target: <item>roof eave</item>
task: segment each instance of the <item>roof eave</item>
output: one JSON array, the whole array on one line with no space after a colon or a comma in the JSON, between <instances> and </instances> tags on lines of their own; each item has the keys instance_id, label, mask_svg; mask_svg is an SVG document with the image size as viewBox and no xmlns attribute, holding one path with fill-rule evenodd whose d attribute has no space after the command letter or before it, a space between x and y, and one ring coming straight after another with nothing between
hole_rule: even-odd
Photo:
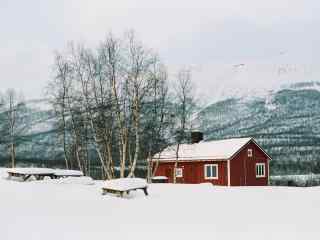
<instances>
[{"instance_id":1,"label":"roof eave","mask_svg":"<svg viewBox=\"0 0 320 240\"><path fill-rule=\"evenodd\" d=\"M182 162L195 162L212 161L226 161L230 160L229 158L225 158L217 159L207 158L209 159L177 159L179 160L173 159L152 159L152 162L177 162L175 161Z\"/></svg>"}]
</instances>

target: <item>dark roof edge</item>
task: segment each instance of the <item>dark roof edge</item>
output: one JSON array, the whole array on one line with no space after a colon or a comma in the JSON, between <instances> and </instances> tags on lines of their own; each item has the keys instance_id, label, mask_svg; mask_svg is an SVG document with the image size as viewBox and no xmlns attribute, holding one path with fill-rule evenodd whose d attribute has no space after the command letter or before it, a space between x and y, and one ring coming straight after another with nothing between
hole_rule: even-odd
<instances>
[{"instance_id":1,"label":"dark roof edge","mask_svg":"<svg viewBox=\"0 0 320 240\"><path fill-rule=\"evenodd\" d=\"M209 161L207 162L213 161L211 162L220 161L227 161L231 159L191 159L189 160L178 160L178 162L204 162ZM159 159L160 158L156 158L158 159L152 158L151 162L160 162L173 163L177 161L175 160L161 158Z\"/></svg>"}]
</instances>

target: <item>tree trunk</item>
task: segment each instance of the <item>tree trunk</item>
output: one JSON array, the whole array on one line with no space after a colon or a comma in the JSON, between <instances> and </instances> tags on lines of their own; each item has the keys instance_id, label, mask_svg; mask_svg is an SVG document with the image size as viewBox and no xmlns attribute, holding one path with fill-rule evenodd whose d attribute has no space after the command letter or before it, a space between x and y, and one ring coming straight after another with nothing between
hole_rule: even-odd
<instances>
[{"instance_id":1,"label":"tree trunk","mask_svg":"<svg viewBox=\"0 0 320 240\"><path fill-rule=\"evenodd\" d=\"M139 134L140 126L140 119L139 102L136 95L135 106L135 113L134 111L135 119L134 117L135 125L135 150L134 159L128 177L134 177L134 173L138 159L140 150L140 132Z\"/></svg>"},{"instance_id":2,"label":"tree trunk","mask_svg":"<svg viewBox=\"0 0 320 240\"><path fill-rule=\"evenodd\" d=\"M179 155L180 143L177 144L176 155L176 160L174 165L173 174L173 183L175 184L177 183L176 170L178 166Z\"/></svg>"},{"instance_id":3,"label":"tree trunk","mask_svg":"<svg viewBox=\"0 0 320 240\"><path fill-rule=\"evenodd\" d=\"M11 167L14 168L16 167L15 154L16 156L15 151L15 147L14 143L11 143Z\"/></svg>"}]
</instances>

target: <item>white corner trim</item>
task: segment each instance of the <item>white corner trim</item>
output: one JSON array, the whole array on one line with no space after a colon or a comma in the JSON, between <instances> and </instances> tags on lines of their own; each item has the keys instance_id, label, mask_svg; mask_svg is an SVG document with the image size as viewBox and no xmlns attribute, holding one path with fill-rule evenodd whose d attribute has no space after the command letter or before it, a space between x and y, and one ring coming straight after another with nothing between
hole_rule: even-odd
<instances>
[{"instance_id":1,"label":"white corner trim","mask_svg":"<svg viewBox=\"0 0 320 240\"><path fill-rule=\"evenodd\" d=\"M227 163L227 167L228 181L228 186L231 186L231 176L230 172L231 174L230 164L230 160L228 160Z\"/></svg>"},{"instance_id":2,"label":"white corner trim","mask_svg":"<svg viewBox=\"0 0 320 240\"><path fill-rule=\"evenodd\" d=\"M269 161L270 160L267 160L268 168L268 185L270 185L270 165L268 164L270 164Z\"/></svg>"}]
</instances>

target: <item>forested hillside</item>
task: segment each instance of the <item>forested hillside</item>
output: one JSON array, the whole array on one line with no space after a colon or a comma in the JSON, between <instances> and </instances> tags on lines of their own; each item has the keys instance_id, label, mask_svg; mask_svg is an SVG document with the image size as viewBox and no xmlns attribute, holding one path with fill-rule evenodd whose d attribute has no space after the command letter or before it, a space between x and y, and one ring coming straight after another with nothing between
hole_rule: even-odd
<instances>
[{"instance_id":1,"label":"forested hillside","mask_svg":"<svg viewBox=\"0 0 320 240\"><path fill-rule=\"evenodd\" d=\"M196 119L205 135L205 140L219 139L223 138L252 136L261 144L272 157L272 170L273 174L320 172L320 93L317 88L320 83L301 83L261 96L249 96L241 98L229 98L206 107L199 113ZM46 100L28 101L25 107L23 125L17 147L17 158L24 163L29 162L47 163L59 160L63 163L62 147L58 143L56 131L56 123L53 112ZM1 144L1 151L2 165L8 164L8 150L5 144Z\"/></svg>"},{"instance_id":2,"label":"forested hillside","mask_svg":"<svg viewBox=\"0 0 320 240\"><path fill-rule=\"evenodd\" d=\"M273 160L272 164L274 172L294 172L319 171L320 153L319 142L320 144L320 129L319 125L320 115L320 92L315 88L320 85L316 83L297 84L262 97L233 98L218 102L207 107L199 113L198 118L200 125L206 136L206 140L234 137L253 136L267 151L272 156Z\"/></svg>"},{"instance_id":3,"label":"forested hillside","mask_svg":"<svg viewBox=\"0 0 320 240\"><path fill-rule=\"evenodd\" d=\"M61 147L57 144L58 142L56 131L56 121L54 117L53 111L46 99L41 99L37 100L31 100L23 102L23 110L19 112L19 116L16 121L16 127L15 131L16 135L16 150L17 162L19 165L24 164L33 164L38 163L47 164L48 161L59 160L61 159ZM7 134L7 127L5 123L8 114L5 110L0 113L0 118L3 120L0 125L2 135L0 145L0 157L1 165L9 166L9 158L10 153L9 150L10 138Z\"/></svg>"}]
</instances>

